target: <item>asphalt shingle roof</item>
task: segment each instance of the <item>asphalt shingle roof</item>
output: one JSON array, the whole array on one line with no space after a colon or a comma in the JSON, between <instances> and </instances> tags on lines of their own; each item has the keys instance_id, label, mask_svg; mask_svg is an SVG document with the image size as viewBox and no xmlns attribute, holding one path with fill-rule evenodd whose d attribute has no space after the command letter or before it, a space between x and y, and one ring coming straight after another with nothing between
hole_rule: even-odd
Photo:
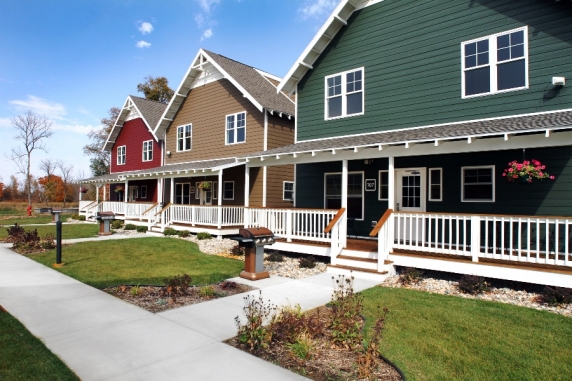
<instances>
[{"instance_id":1,"label":"asphalt shingle roof","mask_svg":"<svg viewBox=\"0 0 572 381\"><path fill-rule=\"evenodd\" d=\"M142 114L142 116L147 122L150 128L153 130L159 121L167 106L167 105L162 103L150 100L136 96L130 95L131 98L136 105L139 110Z\"/></svg>"}]
</instances>

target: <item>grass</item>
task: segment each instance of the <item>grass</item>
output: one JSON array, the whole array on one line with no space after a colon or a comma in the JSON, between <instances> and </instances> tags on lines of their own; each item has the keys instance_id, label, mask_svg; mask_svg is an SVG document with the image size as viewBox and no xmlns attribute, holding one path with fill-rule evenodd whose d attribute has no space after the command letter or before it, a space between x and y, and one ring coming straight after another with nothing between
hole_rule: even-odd
<instances>
[{"instance_id":1,"label":"grass","mask_svg":"<svg viewBox=\"0 0 572 381\"><path fill-rule=\"evenodd\" d=\"M36 380L51 381L80 380L60 359L47 349L41 341L33 336L19 321L6 312L0 312L0 380L21 381Z\"/></svg>"},{"instance_id":2,"label":"grass","mask_svg":"<svg viewBox=\"0 0 572 381\"><path fill-rule=\"evenodd\" d=\"M62 228L63 239L86 238L92 237L96 236L99 231L99 226L95 224L71 224L67 225L63 225ZM37 230L39 235L42 237L49 233L56 234L56 225L49 225L45 226L37 226L24 228L27 230ZM0 228L0 240L7 238L7 228L3 227L5 228Z\"/></svg>"},{"instance_id":3,"label":"grass","mask_svg":"<svg viewBox=\"0 0 572 381\"><path fill-rule=\"evenodd\" d=\"M47 215L38 215L31 217L11 218L2 220L0 218L0 225L8 226L16 224L22 225L33 224L47 224L52 222L52 218L51 214ZM70 215L62 215L61 217L62 221L66 221Z\"/></svg>"},{"instance_id":4,"label":"grass","mask_svg":"<svg viewBox=\"0 0 572 381\"><path fill-rule=\"evenodd\" d=\"M125 284L151 284L164 285L164 279L185 273L192 277L192 284L207 284L219 282L225 279L238 276L244 265L242 261L204 254L200 252L197 245L186 240L150 237L129 239L80 243L62 248L62 254L63 262L67 264L58 271L89 285L99 288L103 288ZM54 263L55 251L39 254L29 255L33 259L48 266Z\"/></svg>"},{"instance_id":5,"label":"grass","mask_svg":"<svg viewBox=\"0 0 572 381\"><path fill-rule=\"evenodd\" d=\"M551 313L506 304L432 294L411 290L376 287L363 292L365 298L364 311L369 326L373 323L377 306L388 307L389 311L381 349L383 354L394 362L403 370L408 380L569 380L572 373L572 319Z\"/></svg>"},{"instance_id":6,"label":"grass","mask_svg":"<svg viewBox=\"0 0 572 381\"><path fill-rule=\"evenodd\" d=\"M0 216L4 215L25 216L27 215L26 209L29 203L25 202L8 201L0 202ZM78 208L78 202L66 202L66 208ZM63 207L63 202L57 202L55 203L51 203L49 207L53 207L59 208ZM48 207L44 204L38 203L33 203L32 206L33 208L44 207Z\"/></svg>"}]
</instances>

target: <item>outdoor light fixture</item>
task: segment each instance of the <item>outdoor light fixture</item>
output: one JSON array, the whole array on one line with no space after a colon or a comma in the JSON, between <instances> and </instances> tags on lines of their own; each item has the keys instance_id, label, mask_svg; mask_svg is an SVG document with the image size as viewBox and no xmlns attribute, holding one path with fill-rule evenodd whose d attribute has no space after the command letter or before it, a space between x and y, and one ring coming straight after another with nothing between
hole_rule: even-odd
<instances>
[{"instance_id":1,"label":"outdoor light fixture","mask_svg":"<svg viewBox=\"0 0 572 381\"><path fill-rule=\"evenodd\" d=\"M564 86L566 81L565 77L552 77L552 85L557 86Z\"/></svg>"},{"instance_id":2,"label":"outdoor light fixture","mask_svg":"<svg viewBox=\"0 0 572 381\"><path fill-rule=\"evenodd\" d=\"M169 158L171 155L171 151L167 151L166 153Z\"/></svg>"}]
</instances>

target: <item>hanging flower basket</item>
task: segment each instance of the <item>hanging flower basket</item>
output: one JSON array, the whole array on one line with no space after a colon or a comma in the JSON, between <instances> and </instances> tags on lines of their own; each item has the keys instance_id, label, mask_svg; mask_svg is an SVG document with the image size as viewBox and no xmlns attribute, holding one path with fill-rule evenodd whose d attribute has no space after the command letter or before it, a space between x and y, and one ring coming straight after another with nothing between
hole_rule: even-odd
<instances>
[{"instance_id":1,"label":"hanging flower basket","mask_svg":"<svg viewBox=\"0 0 572 381\"><path fill-rule=\"evenodd\" d=\"M117 186L114 191L117 193L123 192L124 188L121 186Z\"/></svg>"},{"instance_id":2,"label":"hanging flower basket","mask_svg":"<svg viewBox=\"0 0 572 381\"><path fill-rule=\"evenodd\" d=\"M203 181L199 183L198 188L202 190L206 190L210 189L211 185L211 183L206 181Z\"/></svg>"},{"instance_id":3,"label":"hanging flower basket","mask_svg":"<svg viewBox=\"0 0 572 381\"><path fill-rule=\"evenodd\" d=\"M86 193L88 192L88 188L84 187L80 187L79 190L80 193Z\"/></svg>"},{"instance_id":4,"label":"hanging flower basket","mask_svg":"<svg viewBox=\"0 0 572 381\"><path fill-rule=\"evenodd\" d=\"M536 160L532 159L531 161L524 160L521 162L513 161L508 163L509 167L504 170L502 176L507 178L508 182L519 183L532 183L534 179L541 180L546 179L555 180L555 176L549 175L545 170L546 166Z\"/></svg>"}]
</instances>

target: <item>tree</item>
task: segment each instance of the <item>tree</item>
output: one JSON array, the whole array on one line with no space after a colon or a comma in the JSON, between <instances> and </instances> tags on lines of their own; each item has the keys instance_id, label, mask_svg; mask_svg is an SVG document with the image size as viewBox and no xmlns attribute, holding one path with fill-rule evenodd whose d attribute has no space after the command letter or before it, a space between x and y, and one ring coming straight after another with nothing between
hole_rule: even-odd
<instances>
[{"instance_id":1,"label":"tree","mask_svg":"<svg viewBox=\"0 0 572 381\"><path fill-rule=\"evenodd\" d=\"M93 176L101 176L109 173L109 165L105 163L105 161L101 159L93 158L91 159L90 160L90 168L92 172Z\"/></svg>"},{"instance_id":2,"label":"tree","mask_svg":"<svg viewBox=\"0 0 572 381\"><path fill-rule=\"evenodd\" d=\"M73 190L69 183L72 177L73 171L73 165L66 165L61 161L57 162L57 166L61 173L61 177L63 184L63 207L65 207L66 200L73 196L72 192Z\"/></svg>"},{"instance_id":3,"label":"tree","mask_svg":"<svg viewBox=\"0 0 572 381\"><path fill-rule=\"evenodd\" d=\"M168 104L175 92L168 86L168 81L166 77L158 77L146 76L144 82L137 85L137 91L143 93L146 99L156 101L161 103Z\"/></svg>"},{"instance_id":4,"label":"tree","mask_svg":"<svg viewBox=\"0 0 572 381\"><path fill-rule=\"evenodd\" d=\"M43 141L53 135L51 129L53 122L49 120L46 116L41 116L29 110L25 114L16 116L11 119L11 123L17 132L14 138L22 143L23 147L12 148L11 154L9 158L17 165L18 173L25 174L26 188L29 206L32 202L32 192L30 168L31 166L31 156L33 151L40 150L48 152Z\"/></svg>"},{"instance_id":5,"label":"tree","mask_svg":"<svg viewBox=\"0 0 572 381\"><path fill-rule=\"evenodd\" d=\"M110 163L110 153L106 151L103 151L104 145L116 121L121 109L116 107L113 107L108 110L108 117L100 119L101 123L101 127L93 130L87 135L91 141L91 143L84 146L83 149L86 155L92 156L90 168L91 168L94 176L101 176L109 173ZM94 169L93 162L97 162L96 171Z\"/></svg>"},{"instance_id":6,"label":"tree","mask_svg":"<svg viewBox=\"0 0 572 381\"><path fill-rule=\"evenodd\" d=\"M4 188L5 186L3 182L2 183L2 178L0 175L0 200L2 200L4 196Z\"/></svg>"},{"instance_id":7,"label":"tree","mask_svg":"<svg viewBox=\"0 0 572 381\"><path fill-rule=\"evenodd\" d=\"M40 191L43 195L44 201L62 202L64 198L64 186L63 181L61 177L56 175L52 175L51 177L45 176L38 179L37 182L40 187Z\"/></svg>"},{"instance_id":8,"label":"tree","mask_svg":"<svg viewBox=\"0 0 572 381\"><path fill-rule=\"evenodd\" d=\"M52 178L59 163L60 162L48 158L42 160L39 167L45 174L47 180L44 182L40 182L40 184L43 188L42 197L43 200L48 206L49 202L54 201L56 190L56 183L52 181Z\"/></svg>"}]
</instances>

